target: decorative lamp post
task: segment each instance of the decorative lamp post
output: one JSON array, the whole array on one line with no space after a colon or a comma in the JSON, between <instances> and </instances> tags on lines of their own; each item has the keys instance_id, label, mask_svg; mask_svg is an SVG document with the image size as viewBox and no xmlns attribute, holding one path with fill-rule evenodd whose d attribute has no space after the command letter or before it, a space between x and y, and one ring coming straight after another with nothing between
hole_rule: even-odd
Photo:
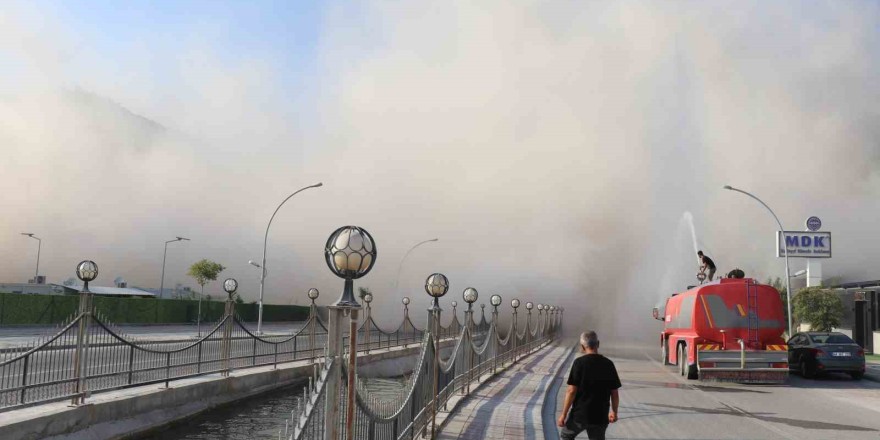
<instances>
[{"instance_id":1,"label":"decorative lamp post","mask_svg":"<svg viewBox=\"0 0 880 440\"><path fill-rule=\"evenodd\" d=\"M493 307L494 307L494 312L492 312L497 314L497 310L498 306L500 306L502 302L502 299L500 295L495 294L490 297L490 302Z\"/></svg>"},{"instance_id":2,"label":"decorative lamp post","mask_svg":"<svg viewBox=\"0 0 880 440\"><path fill-rule=\"evenodd\" d=\"M492 318L492 327L494 327L494 331L497 335L498 331L497 321L498 319L498 306L502 303L502 299L500 295L495 294L490 297L490 303L493 307ZM497 367L498 349L498 345L497 338L493 338L493 346L495 347L493 359L493 373L495 373Z\"/></svg>"},{"instance_id":3,"label":"decorative lamp post","mask_svg":"<svg viewBox=\"0 0 880 440\"><path fill-rule=\"evenodd\" d=\"M472 305L479 297L478 291L475 288L469 287L462 292L462 298L468 306L465 312L465 324L468 330L467 334L470 341L473 341L474 322ZM472 350L465 350L468 375L468 379L466 385L462 390L463 394L470 394L470 384L472 380L473 360L473 355Z\"/></svg>"},{"instance_id":4,"label":"decorative lamp post","mask_svg":"<svg viewBox=\"0 0 880 440\"><path fill-rule=\"evenodd\" d=\"M365 276L372 268L375 263L376 255L376 247L372 237L366 230L356 226L344 226L333 232L328 239L325 248L325 257L327 265L334 274L346 281L342 295L333 305L334 307L361 308L353 292L353 280Z\"/></svg>"},{"instance_id":5,"label":"decorative lamp post","mask_svg":"<svg viewBox=\"0 0 880 440\"><path fill-rule=\"evenodd\" d=\"M404 306L404 322L409 321L408 312L408 306L410 303L410 297L404 297L400 300ZM404 334L404 348L408 347L409 337L408 339L405 333ZM415 339L415 330L414 328L412 338ZM405 327L403 332L406 332L406 328Z\"/></svg>"},{"instance_id":6,"label":"decorative lamp post","mask_svg":"<svg viewBox=\"0 0 880 440\"><path fill-rule=\"evenodd\" d=\"M531 328L531 312L535 305L531 302L526 302L525 306L527 310L527 319L526 336L526 340L529 344L532 335Z\"/></svg>"},{"instance_id":7,"label":"decorative lamp post","mask_svg":"<svg viewBox=\"0 0 880 440\"><path fill-rule=\"evenodd\" d=\"M485 304L482 304L480 305L481 309L481 323L486 322L485 317Z\"/></svg>"},{"instance_id":8,"label":"decorative lamp post","mask_svg":"<svg viewBox=\"0 0 880 440\"><path fill-rule=\"evenodd\" d=\"M451 326L458 323L457 314L457 301L454 300L450 302L453 309L452 312L453 320L452 318ZM460 331L460 326L456 326L452 329L456 332Z\"/></svg>"},{"instance_id":9,"label":"decorative lamp post","mask_svg":"<svg viewBox=\"0 0 880 440\"><path fill-rule=\"evenodd\" d=\"M309 350L310 358L314 364L316 356L315 355L316 337L315 335L318 316L317 315L317 307L315 302L319 295L319 290L315 288L310 288L307 295L311 302L310 307L308 325L310 326L309 343Z\"/></svg>"},{"instance_id":10,"label":"decorative lamp post","mask_svg":"<svg viewBox=\"0 0 880 440\"><path fill-rule=\"evenodd\" d=\"M328 354L341 361L344 352L342 344L343 334L343 318L347 315L349 319L349 347L347 385L347 399L345 421L345 431L349 440L353 439L353 428L356 390L355 386L357 345L357 330L358 312L361 307L357 300L353 290L353 280L358 279L368 274L376 262L377 250L373 238L365 229L355 226L343 226L334 231L327 240L324 251L328 268L336 275L345 280L344 289L339 299L329 307L330 315L328 342ZM325 409L325 433L331 438L338 438L339 429L338 418L340 405L333 399L327 398ZM338 382L330 381L327 385L327 396L339 395ZM330 374L341 376L341 364L333 361Z\"/></svg>"},{"instance_id":11,"label":"decorative lamp post","mask_svg":"<svg viewBox=\"0 0 880 440\"><path fill-rule=\"evenodd\" d=\"M544 324L545 322L543 314L544 309L544 305L540 303L537 305L538 315L538 327L542 337L543 337Z\"/></svg>"},{"instance_id":12,"label":"decorative lamp post","mask_svg":"<svg viewBox=\"0 0 880 440\"><path fill-rule=\"evenodd\" d=\"M428 276L425 283L425 291L433 298L431 307L428 308L429 315L427 328L433 333L432 338L434 342L433 367L433 374L432 383L434 396L438 395L440 344L440 315L442 310L439 305L439 298L443 296L448 292L449 284L447 277L440 273L435 273ZM435 437L436 429L437 398L433 398L431 402L432 423L431 434L432 439Z\"/></svg>"},{"instance_id":13,"label":"decorative lamp post","mask_svg":"<svg viewBox=\"0 0 880 440\"><path fill-rule=\"evenodd\" d=\"M90 260L84 260L77 265L76 270L76 275L83 283L83 287L80 292L79 303L79 311L80 312L76 351L74 355L74 374L77 379L75 393L70 404L74 405L83 404L86 396L86 384L85 377L87 361L84 347L88 346L89 324L92 318L93 307L92 304L92 295L88 287L88 283L96 279L99 272L97 264Z\"/></svg>"},{"instance_id":14,"label":"decorative lamp post","mask_svg":"<svg viewBox=\"0 0 880 440\"><path fill-rule=\"evenodd\" d=\"M225 308L226 320L223 332L223 338L221 344L221 354L223 362L223 376L229 376L229 353L230 349L229 344L232 332L234 311L234 303L233 299L238 287L238 282L232 278L227 278L223 283L223 290L227 293L228 297Z\"/></svg>"},{"instance_id":15,"label":"decorative lamp post","mask_svg":"<svg viewBox=\"0 0 880 440\"><path fill-rule=\"evenodd\" d=\"M228 300L232 300L238 287L238 281L232 278L227 278L223 284L224 290L228 295Z\"/></svg>"},{"instance_id":16,"label":"decorative lamp post","mask_svg":"<svg viewBox=\"0 0 880 440\"><path fill-rule=\"evenodd\" d=\"M517 309L520 305L520 301L516 298L511 301L511 306L513 309L513 322L512 326L513 332L513 361L516 362L517 355L518 341L517 318Z\"/></svg>"}]
</instances>

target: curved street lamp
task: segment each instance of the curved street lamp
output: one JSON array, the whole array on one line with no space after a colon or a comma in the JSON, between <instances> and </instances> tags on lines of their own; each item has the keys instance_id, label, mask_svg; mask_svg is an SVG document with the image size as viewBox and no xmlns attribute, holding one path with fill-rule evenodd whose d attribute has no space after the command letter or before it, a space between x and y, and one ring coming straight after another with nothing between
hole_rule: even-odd
<instances>
[{"instance_id":1,"label":"curved street lamp","mask_svg":"<svg viewBox=\"0 0 880 440\"><path fill-rule=\"evenodd\" d=\"M396 296L398 290L399 280L402 268L403 265L406 259L410 254L415 249L420 246L430 242L436 242L440 240L437 238L425 240L414 245L407 251L401 260L398 268L397 275L395 279L394 289L393 290Z\"/></svg>"},{"instance_id":2,"label":"curved street lamp","mask_svg":"<svg viewBox=\"0 0 880 440\"><path fill-rule=\"evenodd\" d=\"M300 189L291 194L279 204L273 213L267 225L264 237L264 241L261 264L260 263L261 271L260 286L258 306L258 318L257 333L261 334L263 310L263 301L264 285L266 274L266 254L269 229L275 216L282 206L290 199L297 194L307 189L321 187L323 183L319 182L319 183L307 186Z\"/></svg>"},{"instance_id":3,"label":"curved street lamp","mask_svg":"<svg viewBox=\"0 0 880 440\"><path fill-rule=\"evenodd\" d=\"M181 241L190 241L190 239L183 237L178 236L173 240L165 241L163 257L162 273L161 278L159 294L159 298L164 298L164 279L166 263L167 255L167 247L169 243Z\"/></svg>"},{"instance_id":4,"label":"curved street lamp","mask_svg":"<svg viewBox=\"0 0 880 440\"><path fill-rule=\"evenodd\" d=\"M758 202L770 212L777 224L782 244L785 262L785 276L788 316L788 334L789 338L793 335L792 331L791 298L790 277L790 273L787 246L785 243L785 234L784 229L779 219L770 207L760 199L754 195L741 189L735 188L729 185L726 185L722 188L741 193L750 197Z\"/></svg>"},{"instance_id":5,"label":"curved street lamp","mask_svg":"<svg viewBox=\"0 0 880 440\"><path fill-rule=\"evenodd\" d=\"M21 233L21 235L27 236L38 241L38 253L36 263L36 267L34 280L34 284L37 284L39 273L39 264L41 248L41 239L33 233Z\"/></svg>"}]
</instances>

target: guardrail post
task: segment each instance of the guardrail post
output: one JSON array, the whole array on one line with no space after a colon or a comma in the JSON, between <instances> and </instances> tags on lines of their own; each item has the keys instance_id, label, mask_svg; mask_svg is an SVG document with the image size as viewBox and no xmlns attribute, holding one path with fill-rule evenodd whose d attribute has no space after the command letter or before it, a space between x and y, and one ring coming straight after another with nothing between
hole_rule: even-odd
<instances>
[{"instance_id":1,"label":"guardrail post","mask_svg":"<svg viewBox=\"0 0 880 440\"><path fill-rule=\"evenodd\" d=\"M324 428L324 440L337 440L339 436L339 428L340 406L336 396L339 396L340 383L342 374L343 340L344 317L349 308L330 305L328 309L329 313L327 342L326 346L327 356L334 360L330 364L330 370L327 377L326 390Z\"/></svg>"},{"instance_id":2,"label":"guardrail post","mask_svg":"<svg viewBox=\"0 0 880 440\"><path fill-rule=\"evenodd\" d=\"M498 320L497 311L497 306L492 313L492 323L490 328L494 328L494 332L490 336L492 339L493 353L492 374L495 375L497 367L497 362L499 355L499 345L497 340L498 328L497 324Z\"/></svg>"},{"instance_id":3,"label":"guardrail post","mask_svg":"<svg viewBox=\"0 0 880 440\"><path fill-rule=\"evenodd\" d=\"M234 320L234 310L235 304L233 300L234 292L228 294L224 312L225 316L225 320L221 345L222 367L224 377L228 377L231 369L230 356L231 339Z\"/></svg>"},{"instance_id":4,"label":"guardrail post","mask_svg":"<svg viewBox=\"0 0 880 440\"><path fill-rule=\"evenodd\" d=\"M309 356L313 365L315 362L316 355L315 355L316 337L315 335L316 331L317 311L314 299L313 298L310 307L309 327L310 325L309 334Z\"/></svg>"},{"instance_id":5,"label":"guardrail post","mask_svg":"<svg viewBox=\"0 0 880 440\"><path fill-rule=\"evenodd\" d=\"M467 371L466 384L462 389L466 395L470 393L470 385L472 380L473 360L473 345L474 341L472 333L473 331L473 315L472 304L468 302L468 308L465 313L465 325L467 328L467 335L468 343L465 344L466 350L466 354L465 359Z\"/></svg>"},{"instance_id":6,"label":"guardrail post","mask_svg":"<svg viewBox=\"0 0 880 440\"><path fill-rule=\"evenodd\" d=\"M436 417L438 406L439 370L440 348L440 315L442 310L436 297L435 297L431 306L428 310L428 318L426 326L426 331L430 332L434 350L432 358L431 377L432 395L430 403L431 407L431 434L430 438L434 440L436 433Z\"/></svg>"},{"instance_id":7,"label":"guardrail post","mask_svg":"<svg viewBox=\"0 0 880 440\"><path fill-rule=\"evenodd\" d=\"M88 288L88 283L86 280L79 296L79 322L76 347L74 354L74 375L76 380L75 387L75 392L70 405L78 405L84 403L87 384L86 378L87 374L87 357L89 326L93 310L92 301L92 295Z\"/></svg>"},{"instance_id":8,"label":"guardrail post","mask_svg":"<svg viewBox=\"0 0 880 440\"><path fill-rule=\"evenodd\" d=\"M354 426L356 399L356 369L358 321L358 314L359 308L350 307L349 310L349 353L348 362L346 420L346 438L349 440L354 440Z\"/></svg>"},{"instance_id":9,"label":"guardrail post","mask_svg":"<svg viewBox=\"0 0 880 440\"><path fill-rule=\"evenodd\" d=\"M518 343L517 320L517 308L513 308L513 322L512 329L513 327L512 354L512 363L515 363L517 361L518 347Z\"/></svg>"}]
</instances>

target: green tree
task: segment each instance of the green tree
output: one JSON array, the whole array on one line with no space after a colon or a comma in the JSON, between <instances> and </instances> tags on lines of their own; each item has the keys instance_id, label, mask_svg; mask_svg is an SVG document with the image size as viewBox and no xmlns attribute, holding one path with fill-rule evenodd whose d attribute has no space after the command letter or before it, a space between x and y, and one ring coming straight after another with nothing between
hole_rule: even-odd
<instances>
[{"instance_id":1,"label":"green tree","mask_svg":"<svg viewBox=\"0 0 880 440\"><path fill-rule=\"evenodd\" d=\"M831 331L833 327L839 327L844 311L842 301L838 295L831 291L820 287L807 287L799 291L793 299L794 315L799 322L810 324L812 330L817 331Z\"/></svg>"},{"instance_id":2,"label":"green tree","mask_svg":"<svg viewBox=\"0 0 880 440\"><path fill-rule=\"evenodd\" d=\"M358 287L359 297L362 301L367 293L372 294L371 290L367 287Z\"/></svg>"},{"instance_id":3,"label":"green tree","mask_svg":"<svg viewBox=\"0 0 880 440\"><path fill-rule=\"evenodd\" d=\"M194 278L201 288L198 305L197 320L198 331L200 336L201 310L201 300L204 295L204 286L210 281L215 281L220 273L226 268L218 263L205 259L201 260L196 262L189 268L188 275Z\"/></svg>"}]
</instances>

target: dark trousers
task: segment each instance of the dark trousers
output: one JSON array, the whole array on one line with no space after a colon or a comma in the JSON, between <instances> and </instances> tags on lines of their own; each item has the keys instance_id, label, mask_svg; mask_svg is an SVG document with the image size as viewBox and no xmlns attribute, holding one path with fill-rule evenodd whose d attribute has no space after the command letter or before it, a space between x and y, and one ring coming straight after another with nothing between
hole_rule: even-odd
<instances>
[{"instance_id":1,"label":"dark trousers","mask_svg":"<svg viewBox=\"0 0 880 440\"><path fill-rule=\"evenodd\" d=\"M574 440L581 432L586 431L589 440L605 440L605 433L608 426L607 424L599 425L583 425L569 418L565 426L560 431L560 438L563 440Z\"/></svg>"}]
</instances>

